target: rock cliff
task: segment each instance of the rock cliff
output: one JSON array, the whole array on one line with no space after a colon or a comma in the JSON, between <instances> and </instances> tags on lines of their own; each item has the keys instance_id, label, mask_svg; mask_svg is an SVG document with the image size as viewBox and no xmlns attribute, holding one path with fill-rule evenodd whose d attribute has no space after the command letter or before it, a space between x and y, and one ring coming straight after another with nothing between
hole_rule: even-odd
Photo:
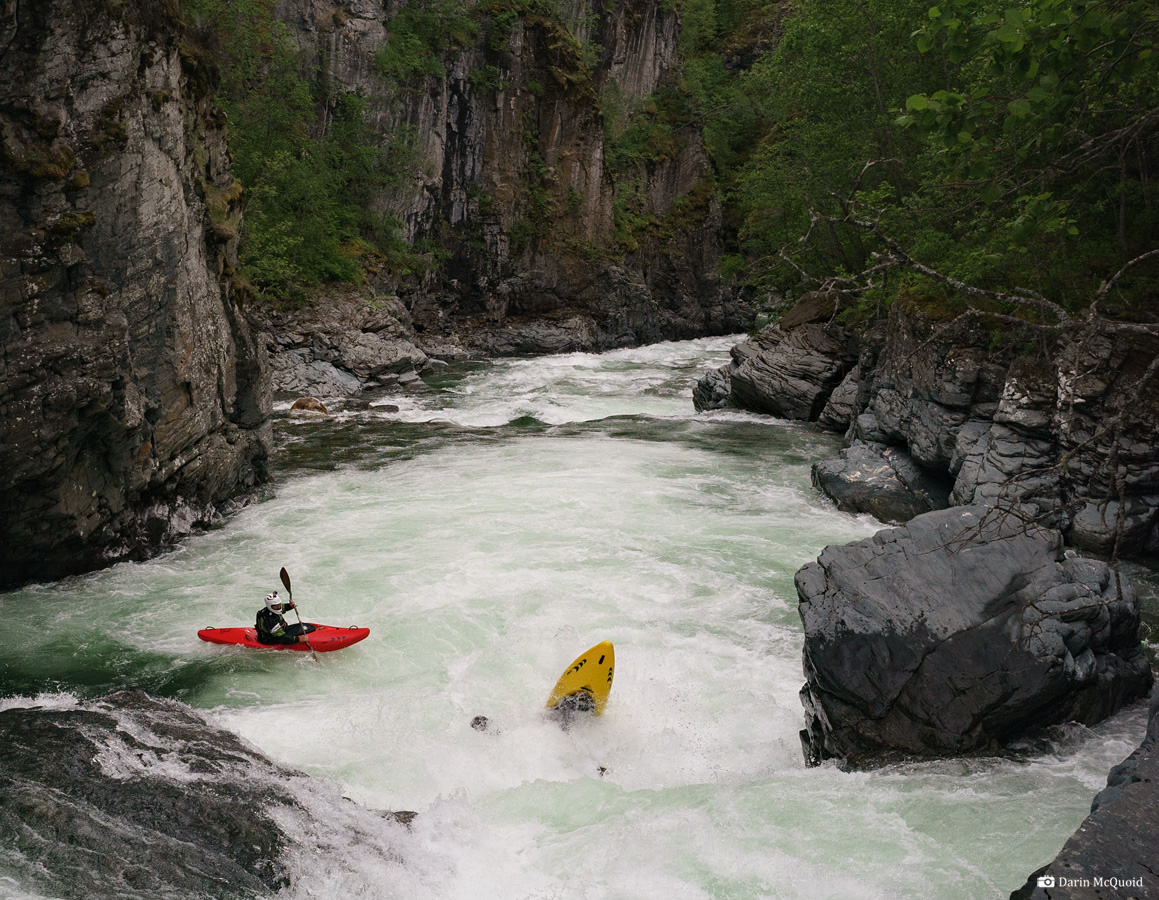
<instances>
[{"instance_id":1,"label":"rock cliff","mask_svg":"<svg viewBox=\"0 0 1159 900\"><path fill-rule=\"evenodd\" d=\"M845 433L850 446L841 460L815 466L814 481L846 510L872 513L895 523L946 504L1008 506L1063 531L1069 543L1083 550L1130 555L1154 551L1159 543L1159 397L1149 379L1159 348L1159 337L1142 333L1065 335L1048 349L1030 340L1018 347L994 346L995 334L975 320L948 324L899 300L885 318L853 338L831 324L827 345L813 344L805 357L794 335L811 325L780 326L788 335L775 341L763 336L736 349L732 366L703 378L696 394L699 408L733 405L805 419ZM771 374L787 370L803 373L792 391ZM856 366L847 361L856 348Z\"/></svg>"},{"instance_id":2,"label":"rock cliff","mask_svg":"<svg viewBox=\"0 0 1159 900\"><path fill-rule=\"evenodd\" d=\"M414 244L436 244L447 257L419 288L402 294L421 347L434 353L458 347L483 355L598 349L736 330L746 325L750 312L720 285L716 271L720 218L712 168L694 118L679 90L679 13L653 0L557 3L496 0L466 5L417 0L384 4L367 0L282 0L277 9L330 92L356 91L368 101L368 119L381 134L411 135L409 176L377 198L378 211L400 219L402 236ZM442 36L418 70L384 69L382 53L410 38L407 28L418 10L438 14Z\"/></svg>"},{"instance_id":3,"label":"rock cliff","mask_svg":"<svg viewBox=\"0 0 1159 900\"><path fill-rule=\"evenodd\" d=\"M213 74L183 52L178 14L172 2L89 3L72 0L8 0L0 20L0 154L0 508L0 586L77 572L114 560L146 554L213 516L218 506L263 479L270 444L265 356L228 288L240 215L241 188L230 176L222 120L207 95Z\"/></svg>"}]
</instances>

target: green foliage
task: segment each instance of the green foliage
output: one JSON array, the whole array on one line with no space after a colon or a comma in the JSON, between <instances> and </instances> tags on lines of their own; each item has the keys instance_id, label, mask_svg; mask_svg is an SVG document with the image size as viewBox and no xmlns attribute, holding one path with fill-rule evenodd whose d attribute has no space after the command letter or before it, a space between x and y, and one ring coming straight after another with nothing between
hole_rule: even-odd
<instances>
[{"instance_id":1,"label":"green foliage","mask_svg":"<svg viewBox=\"0 0 1159 900\"><path fill-rule=\"evenodd\" d=\"M619 180L613 200L614 237L617 244L624 250L632 252L638 249L640 237L645 230L653 228L659 224L659 220L647 210L647 190L643 178L637 178Z\"/></svg>"},{"instance_id":2,"label":"green foliage","mask_svg":"<svg viewBox=\"0 0 1159 900\"><path fill-rule=\"evenodd\" d=\"M409 135L376 136L365 124L365 100L353 93L327 95L302 65L296 46L283 26L272 18L272 4L264 0L184 0L184 12L195 47L186 50L203 65L206 57L218 59L222 72L218 100L228 115L232 173L245 188L246 206L239 247L239 273L261 293L276 298L299 298L306 286L329 280L359 280L362 270L360 259L393 248L394 223L367 211L369 196L407 167ZM207 187L206 197L215 229L226 233L232 226L225 216L230 204Z\"/></svg>"},{"instance_id":3,"label":"green foliage","mask_svg":"<svg viewBox=\"0 0 1159 900\"><path fill-rule=\"evenodd\" d=\"M441 55L454 48L472 46L478 31L478 25L471 17L469 10L461 0L412 0L386 23L390 36L386 44L376 55L375 61L378 69L389 81L404 82L416 75L446 76Z\"/></svg>"},{"instance_id":4,"label":"green foliage","mask_svg":"<svg viewBox=\"0 0 1159 900\"><path fill-rule=\"evenodd\" d=\"M1027 0L1020 6L999 11L978 0L956 0L930 9L928 22L916 35L916 45L925 53L942 55L949 63L944 89L909 95L899 122L924 136L940 153L941 168L951 177L971 179L982 202L999 210L1010 248L1029 253L1036 242L1083 233L1095 240L1116 230L1115 217L1134 220L1133 235L1119 234L1121 256L1128 257L1151 243L1156 223L1143 149L1159 105L1159 18L1153 3L1139 0Z\"/></svg>"},{"instance_id":5,"label":"green foliage","mask_svg":"<svg viewBox=\"0 0 1159 900\"><path fill-rule=\"evenodd\" d=\"M913 167L900 159L914 156L919 142L895 122L894 98L937 71L933 63L912 47L910 37L916 20L926 12L923 0L811 0L796 7L785 23L784 34L775 51L758 59L744 85L749 106L763 123L759 140L743 163L728 198L738 220L738 246L748 258L768 258L783 246L796 244L809 230L813 213L840 213L837 198L848 196L868 160L893 160L873 168L861 178L860 189L890 196L893 205L903 205L913 188ZM859 270L866 262L868 250L858 233L824 228L809 246L801 265L817 274ZM780 287L790 287L796 279L791 273L766 269L757 274Z\"/></svg>"},{"instance_id":6,"label":"green foliage","mask_svg":"<svg viewBox=\"0 0 1159 900\"><path fill-rule=\"evenodd\" d=\"M678 134L679 126L686 125L691 116L686 98L676 91L666 90L646 99L632 115L623 129L618 134L610 133L606 151L608 165L613 172L627 172L642 163L655 162L676 158L684 149L686 143ZM610 105L604 109L605 123L613 120L620 113Z\"/></svg>"},{"instance_id":7,"label":"green foliage","mask_svg":"<svg viewBox=\"0 0 1159 900\"><path fill-rule=\"evenodd\" d=\"M507 88L507 82L502 76L499 67L492 65L485 65L473 69L468 75L468 82L478 90L503 90Z\"/></svg>"},{"instance_id":8,"label":"green foliage","mask_svg":"<svg viewBox=\"0 0 1159 900\"><path fill-rule=\"evenodd\" d=\"M801 0L786 21L782 40L742 81L760 134L726 197L738 231L738 249L757 280L787 289L799 283L800 268L819 276L863 271L880 246L865 228L841 224L851 210L876 223L913 257L954 278L982 287L1028 285L1065 304L1076 304L1127 260L1159 243L1159 198L1145 156L1159 129L1159 18L1150 0L1026 0L1001 8L986 0L947 0L931 8L928 0ZM894 278L879 297L922 295L910 278ZM795 249L793 268L773 264L783 248Z\"/></svg>"},{"instance_id":9,"label":"green foliage","mask_svg":"<svg viewBox=\"0 0 1159 900\"><path fill-rule=\"evenodd\" d=\"M681 49L684 58L683 83L695 121L700 124L706 145L716 165L719 181L727 189L768 125L761 102L755 103L747 71L737 71L738 62L725 63L729 57L753 55L752 46L763 46L778 29L785 5L783 0L676 0L682 18Z\"/></svg>"},{"instance_id":10,"label":"green foliage","mask_svg":"<svg viewBox=\"0 0 1159 900\"><path fill-rule=\"evenodd\" d=\"M575 88L591 90L591 74L599 58L600 48L595 42L582 42L570 27L565 8L558 0L483 0L474 10L474 15L488 24L484 44L491 52L509 54L509 37L521 20L525 27L538 30L546 39L548 69L559 83Z\"/></svg>"}]
</instances>

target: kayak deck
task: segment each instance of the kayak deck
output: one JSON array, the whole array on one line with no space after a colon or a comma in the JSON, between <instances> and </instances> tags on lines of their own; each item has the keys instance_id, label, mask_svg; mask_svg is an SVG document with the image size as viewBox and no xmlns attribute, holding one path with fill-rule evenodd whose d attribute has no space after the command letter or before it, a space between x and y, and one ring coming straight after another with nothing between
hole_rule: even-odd
<instances>
[{"instance_id":1,"label":"kayak deck","mask_svg":"<svg viewBox=\"0 0 1159 900\"><path fill-rule=\"evenodd\" d=\"M361 641L369 635L369 628L352 626L344 627L323 625L314 624L314 630L307 635L308 643L304 641L290 644L267 644L257 641L257 630L253 627L208 627L198 631L198 637L204 641L217 644L240 646L255 649L264 649L325 652L345 648Z\"/></svg>"}]
</instances>

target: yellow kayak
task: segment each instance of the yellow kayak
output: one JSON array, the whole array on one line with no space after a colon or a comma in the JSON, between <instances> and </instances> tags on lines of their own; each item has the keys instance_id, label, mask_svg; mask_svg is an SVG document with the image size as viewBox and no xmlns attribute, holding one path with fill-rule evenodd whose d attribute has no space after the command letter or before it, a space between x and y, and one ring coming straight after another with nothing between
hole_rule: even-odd
<instances>
[{"instance_id":1,"label":"yellow kayak","mask_svg":"<svg viewBox=\"0 0 1159 900\"><path fill-rule=\"evenodd\" d=\"M595 715L602 715L610 693L614 671L614 649L611 642L603 641L594 646L579 657L565 670L554 687L547 701L546 708L555 709L570 705L577 699L581 701L579 709L594 707Z\"/></svg>"}]
</instances>

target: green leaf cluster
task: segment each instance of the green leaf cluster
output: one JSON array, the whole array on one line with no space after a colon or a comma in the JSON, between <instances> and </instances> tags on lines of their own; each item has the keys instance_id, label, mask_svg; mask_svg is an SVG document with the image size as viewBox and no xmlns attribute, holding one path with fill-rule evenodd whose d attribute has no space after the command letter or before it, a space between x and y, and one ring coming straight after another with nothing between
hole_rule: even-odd
<instances>
[{"instance_id":1,"label":"green leaf cluster","mask_svg":"<svg viewBox=\"0 0 1159 900\"><path fill-rule=\"evenodd\" d=\"M1023 285L1070 305L1081 304L1109 274L1140 253L1159 245L1159 205L1152 159L1159 131L1159 13L1151 0L1018 0L1007 6L984 0L846 0L802 0L795 4L776 50L763 56L741 80L763 125L750 155L740 163L728 201L737 227L739 250L755 280L787 289L799 281L799 269L777 264L778 250L793 246L796 265L817 276L862 271L876 248L865 229L842 226L840 220L852 210L876 222L921 262L981 287ZM922 290L903 278L888 290ZM1142 277L1133 282L1140 297L1149 292Z\"/></svg>"},{"instance_id":2,"label":"green leaf cluster","mask_svg":"<svg viewBox=\"0 0 1159 900\"><path fill-rule=\"evenodd\" d=\"M442 58L447 51L472 45L480 28L468 8L461 0L412 0L387 22L389 37L386 44L376 55L375 60L378 70L387 80L402 83L417 75L428 75L441 78L446 74Z\"/></svg>"},{"instance_id":3,"label":"green leaf cluster","mask_svg":"<svg viewBox=\"0 0 1159 900\"><path fill-rule=\"evenodd\" d=\"M365 124L365 99L354 93L328 94L316 72L308 70L286 28L273 18L273 4L267 0L184 0L183 10L190 39L198 43L198 58L215 60L222 74L217 100L228 116L228 136L233 174L245 187L246 207L239 245L239 273L262 295L284 299L300 298L305 287L329 280L357 281L361 276L361 261L369 254L395 248L394 222L370 212L366 202L372 193L406 170L409 135L378 136Z\"/></svg>"}]
</instances>

